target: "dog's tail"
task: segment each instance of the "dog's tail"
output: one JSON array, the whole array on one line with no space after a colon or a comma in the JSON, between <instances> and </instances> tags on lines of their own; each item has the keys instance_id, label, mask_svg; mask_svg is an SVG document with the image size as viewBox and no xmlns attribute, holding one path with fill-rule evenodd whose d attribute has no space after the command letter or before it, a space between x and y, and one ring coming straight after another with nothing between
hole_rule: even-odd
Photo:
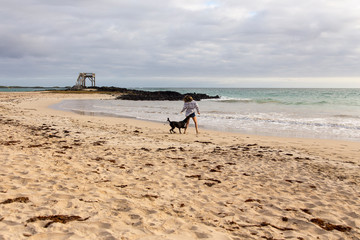
<instances>
[{"instance_id":1,"label":"dog's tail","mask_svg":"<svg viewBox=\"0 0 360 240\"><path fill-rule=\"evenodd\" d=\"M171 122L169 118L167 118L167 121Z\"/></svg>"}]
</instances>

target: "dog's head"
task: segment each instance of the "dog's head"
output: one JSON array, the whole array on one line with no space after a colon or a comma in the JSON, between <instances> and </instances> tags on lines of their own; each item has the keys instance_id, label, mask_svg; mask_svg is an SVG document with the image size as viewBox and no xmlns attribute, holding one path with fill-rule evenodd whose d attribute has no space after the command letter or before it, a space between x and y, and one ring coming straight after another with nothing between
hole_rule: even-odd
<instances>
[{"instance_id":1,"label":"dog's head","mask_svg":"<svg viewBox=\"0 0 360 240\"><path fill-rule=\"evenodd\" d=\"M190 117L191 116L187 116L184 120L181 121L183 122L187 122Z\"/></svg>"}]
</instances>

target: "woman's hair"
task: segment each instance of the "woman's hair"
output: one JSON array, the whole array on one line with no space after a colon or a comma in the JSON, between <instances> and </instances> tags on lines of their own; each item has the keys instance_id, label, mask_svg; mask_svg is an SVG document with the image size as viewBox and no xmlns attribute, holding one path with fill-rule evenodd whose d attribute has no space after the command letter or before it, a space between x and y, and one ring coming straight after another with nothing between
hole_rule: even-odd
<instances>
[{"instance_id":1,"label":"woman's hair","mask_svg":"<svg viewBox=\"0 0 360 240\"><path fill-rule=\"evenodd\" d=\"M185 101L183 102L189 102L193 101L193 98L191 96L187 95L186 95L183 100Z\"/></svg>"}]
</instances>

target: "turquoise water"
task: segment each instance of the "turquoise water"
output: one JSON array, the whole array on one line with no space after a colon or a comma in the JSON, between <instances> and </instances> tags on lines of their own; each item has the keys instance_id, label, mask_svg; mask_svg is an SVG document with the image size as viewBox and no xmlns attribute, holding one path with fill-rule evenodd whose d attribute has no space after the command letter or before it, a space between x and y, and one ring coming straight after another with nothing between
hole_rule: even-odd
<instances>
[{"instance_id":1,"label":"turquoise water","mask_svg":"<svg viewBox=\"0 0 360 240\"><path fill-rule=\"evenodd\" d=\"M178 88L154 89L147 88L146 90L171 90L183 93L195 92L221 96L220 99L205 100L198 102L201 112L198 118L200 127L215 130L253 134L275 136L310 138L333 139L360 141L360 89L242 89L186 88L182 89ZM181 120L185 117L179 113L183 105L183 101L136 101L114 100L71 100L60 103L56 107L64 110L80 112L90 114L103 114L115 116L123 116L146 120L162 122L166 123L168 117L172 120Z\"/></svg>"},{"instance_id":2,"label":"turquoise water","mask_svg":"<svg viewBox=\"0 0 360 240\"><path fill-rule=\"evenodd\" d=\"M205 93L211 95L217 95L221 96L221 100L226 101L252 102L261 104L272 103L288 105L335 105L356 106L360 107L360 89L304 89L302 88L298 89L284 88L286 89L256 88L224 88L222 89L210 88L145 88L142 90L157 91L167 90L176 91L182 93L189 93L193 92L200 93Z\"/></svg>"}]
</instances>

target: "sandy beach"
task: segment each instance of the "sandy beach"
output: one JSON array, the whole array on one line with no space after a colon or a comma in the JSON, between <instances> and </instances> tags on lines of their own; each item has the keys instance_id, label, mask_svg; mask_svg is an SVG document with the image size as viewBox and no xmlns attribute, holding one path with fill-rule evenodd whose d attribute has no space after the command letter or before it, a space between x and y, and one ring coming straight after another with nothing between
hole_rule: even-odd
<instances>
[{"instance_id":1,"label":"sandy beach","mask_svg":"<svg viewBox=\"0 0 360 240\"><path fill-rule=\"evenodd\" d=\"M194 128L189 128L187 135L169 134L169 127L164 116L164 123L145 122L127 118L118 118L78 115L74 113L55 110L47 107L64 99L110 99L114 96L102 94L71 94L36 92L29 93L0 93L0 239L126 239L157 240L174 239L178 240L203 239L235 240L248 239L360 239L360 142L254 136L205 130L200 127L201 134L197 136Z\"/></svg>"}]
</instances>

